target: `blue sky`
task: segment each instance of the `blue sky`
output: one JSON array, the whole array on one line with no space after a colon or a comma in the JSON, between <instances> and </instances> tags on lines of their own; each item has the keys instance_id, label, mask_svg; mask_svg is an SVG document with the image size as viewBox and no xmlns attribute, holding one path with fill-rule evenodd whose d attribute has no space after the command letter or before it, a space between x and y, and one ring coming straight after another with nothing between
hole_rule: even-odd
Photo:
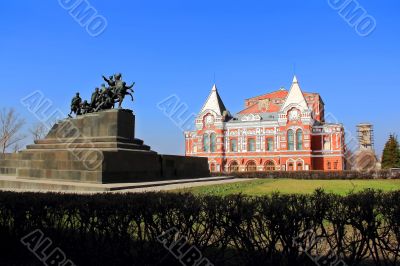
<instances>
[{"instance_id":1,"label":"blue sky","mask_svg":"<svg viewBox=\"0 0 400 266\"><path fill-rule=\"evenodd\" d=\"M102 83L101 76L122 72L127 82L136 81L135 103L127 103L127 107L134 109L137 116L137 137L141 138L155 150L163 153L180 154L185 150L182 131L157 108L157 103L175 93L189 108L189 112L198 113L212 86L215 72L217 86L226 106L234 113L242 109L245 98L276 90L282 86L288 88L294 73L294 63L302 90L321 93L328 110L351 131L355 132L355 124L368 121L375 125L376 147L379 154L390 132L400 133L399 103L400 41L399 31L400 21L398 14L400 4L398 0L377 1L357 0L377 22L376 30L370 36L362 37L334 10L330 7L327 0L233 1L106 1L92 0L88 2L109 22L104 33L96 37L90 36L56 0L48 1L3 1L0 31L2 38L0 45L1 60L0 74L3 81L0 107L14 106L31 124L37 121L20 103L20 99L36 90L40 90L58 108L68 113L70 100L76 91L81 91L84 97L88 98L94 88Z\"/></svg>"}]
</instances>

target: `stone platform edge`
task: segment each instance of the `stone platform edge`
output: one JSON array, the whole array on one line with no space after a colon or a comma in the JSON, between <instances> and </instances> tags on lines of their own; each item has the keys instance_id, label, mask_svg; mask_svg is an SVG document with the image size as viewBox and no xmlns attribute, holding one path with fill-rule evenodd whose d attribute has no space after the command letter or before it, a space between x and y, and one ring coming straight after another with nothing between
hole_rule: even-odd
<instances>
[{"instance_id":1,"label":"stone platform edge","mask_svg":"<svg viewBox=\"0 0 400 266\"><path fill-rule=\"evenodd\" d=\"M173 179L192 178L201 178L210 176L210 172L205 169L204 165L208 165L207 158L182 156L176 155L162 155L154 153L160 163L159 173L153 177L143 176L142 178L139 176L128 180L123 176L119 176L125 174L116 172L114 177L108 180L105 179L106 182L98 182L97 179L91 178L84 179L82 178L72 179L71 177L65 178L60 177L56 179L43 177L39 178L32 178L21 176L17 178L24 180L53 181L70 182L98 184L125 183L152 181L161 181ZM30 164L35 163L35 161L25 160L21 157L22 153L15 154L0 154L0 176L19 176L19 173L23 173L26 171L47 171L41 167L34 169L26 168L26 163ZM95 176L99 171L73 171L50 169L48 171L57 171L66 173L81 172L89 176Z\"/></svg>"},{"instance_id":2,"label":"stone platform edge","mask_svg":"<svg viewBox=\"0 0 400 266\"><path fill-rule=\"evenodd\" d=\"M193 183L220 181L231 180L235 178L232 176L208 177L199 178L175 179L159 181L147 182L128 183L106 184L77 183L73 182L65 182L45 180L27 180L19 179L15 176L0 176L0 191L12 191L17 190L37 192L59 191L76 192L105 192L122 191L131 189L159 187L171 185Z\"/></svg>"}]
</instances>

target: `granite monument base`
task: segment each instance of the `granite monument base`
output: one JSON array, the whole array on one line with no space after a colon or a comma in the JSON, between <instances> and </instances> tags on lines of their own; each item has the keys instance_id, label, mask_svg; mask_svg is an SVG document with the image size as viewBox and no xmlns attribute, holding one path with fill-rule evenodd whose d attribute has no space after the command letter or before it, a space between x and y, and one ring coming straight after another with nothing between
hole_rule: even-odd
<instances>
[{"instance_id":1,"label":"granite monument base","mask_svg":"<svg viewBox=\"0 0 400 266\"><path fill-rule=\"evenodd\" d=\"M0 175L16 176L18 180L41 180L99 184L126 183L173 179L210 177L207 158L161 155L153 151L141 140L135 138L135 117L131 110L113 109L105 111L84 115L62 121L54 125L44 140L38 140L33 144L17 154L11 154L0 156Z\"/></svg>"}]
</instances>

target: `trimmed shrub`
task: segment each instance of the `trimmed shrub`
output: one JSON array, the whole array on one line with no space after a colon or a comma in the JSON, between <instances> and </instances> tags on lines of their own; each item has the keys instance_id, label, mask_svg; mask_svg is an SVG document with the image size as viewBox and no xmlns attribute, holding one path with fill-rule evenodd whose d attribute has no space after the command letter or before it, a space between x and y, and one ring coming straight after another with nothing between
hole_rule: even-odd
<instances>
[{"instance_id":1,"label":"trimmed shrub","mask_svg":"<svg viewBox=\"0 0 400 266\"><path fill-rule=\"evenodd\" d=\"M333 171L329 172L323 171L273 171L269 172L265 171L249 172L218 173L213 173L213 176L233 176L237 178L268 178L279 179L283 178L298 179L306 179L310 180L314 179L319 180L339 180L372 179L400 179L400 172L393 171L389 170L382 170L378 171L370 171L366 172L354 171Z\"/></svg>"},{"instance_id":2,"label":"trimmed shrub","mask_svg":"<svg viewBox=\"0 0 400 266\"><path fill-rule=\"evenodd\" d=\"M41 265L40 261L19 241L33 230L40 229L52 242L54 247L58 247L77 265L179 265L179 261L156 239L171 228L176 228L181 236L187 237L187 244L182 247L181 252L190 245L197 247L202 254L216 265L315 265L317 261L321 266L327 260L339 262L342 258L349 266L367 262L377 265L398 265L400 258L400 191L388 193L367 190L361 193L353 194L343 197L318 191L311 195L283 195L277 194L261 197L248 197L240 195L234 195L226 197L196 196L189 194L148 193L140 194L105 194L87 195L24 193L0 192L0 236L1 242L0 265Z\"/></svg>"}]
</instances>

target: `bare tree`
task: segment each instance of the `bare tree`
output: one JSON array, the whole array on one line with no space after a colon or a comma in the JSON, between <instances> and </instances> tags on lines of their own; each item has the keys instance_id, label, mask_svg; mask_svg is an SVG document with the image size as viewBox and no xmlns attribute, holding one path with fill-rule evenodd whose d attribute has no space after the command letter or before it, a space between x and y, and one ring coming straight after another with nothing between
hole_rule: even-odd
<instances>
[{"instance_id":1,"label":"bare tree","mask_svg":"<svg viewBox=\"0 0 400 266\"><path fill-rule=\"evenodd\" d=\"M8 148L14 146L27 137L19 132L25 124L25 120L19 117L19 116L13 108L8 109L4 108L0 111L0 148L2 153L6 152Z\"/></svg>"},{"instance_id":2,"label":"bare tree","mask_svg":"<svg viewBox=\"0 0 400 266\"><path fill-rule=\"evenodd\" d=\"M356 165L357 153L357 152L351 149L346 147L345 154L344 152L345 166L345 170L355 170Z\"/></svg>"},{"instance_id":3,"label":"bare tree","mask_svg":"<svg viewBox=\"0 0 400 266\"><path fill-rule=\"evenodd\" d=\"M36 140L43 139L46 135L48 130L45 124L39 122L39 123L34 124L29 131L32 135L33 139Z\"/></svg>"},{"instance_id":4,"label":"bare tree","mask_svg":"<svg viewBox=\"0 0 400 266\"><path fill-rule=\"evenodd\" d=\"M21 143L18 142L16 143L12 146L12 150L15 154L16 153L20 151L22 147Z\"/></svg>"}]
</instances>

